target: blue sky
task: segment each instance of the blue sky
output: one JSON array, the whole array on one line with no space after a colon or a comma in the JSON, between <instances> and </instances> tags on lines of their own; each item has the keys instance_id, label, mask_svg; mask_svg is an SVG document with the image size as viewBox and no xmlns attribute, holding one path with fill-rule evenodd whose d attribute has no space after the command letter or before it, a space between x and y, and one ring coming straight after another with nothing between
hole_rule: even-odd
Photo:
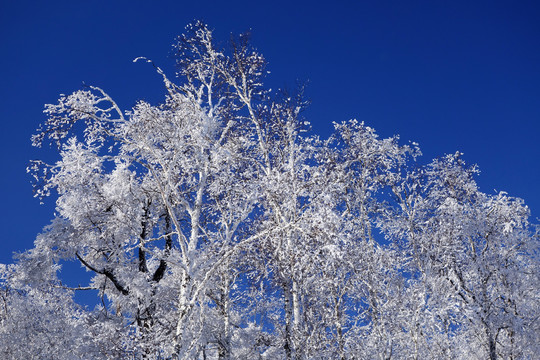
<instances>
[{"instance_id":1,"label":"blue sky","mask_svg":"<svg viewBox=\"0 0 540 360\"><path fill-rule=\"evenodd\" d=\"M13 252L30 248L35 237L53 217L54 202L51 198L43 205L33 198L30 178L24 171L30 159L55 160L54 151L30 147L30 137L45 118L42 112L44 103L54 103L60 93L69 93L80 88L83 82L104 88L127 110L140 98L158 103L163 93L160 79L148 64L131 62L137 56L147 56L173 75L172 61L168 56L175 37L193 19L202 19L215 29L217 38L225 42L231 34L251 29L253 42L269 63L269 87L294 86L297 79L310 81L307 94L313 104L304 114L312 124L314 132L324 137L331 133L332 122L356 118L375 128L381 136L401 135L402 142L417 141L424 154L421 162L460 150L468 162L478 164L481 172L478 182L482 190L489 193L502 190L526 200L535 219L540 216L540 4L534 1L334 1L317 5L313 2L291 1L252 2L244 1L197 2L175 1L4 1L0 3L0 117L2 124L0 139L3 173L0 177L2 237L0 241L0 263L9 262Z\"/></svg>"}]
</instances>

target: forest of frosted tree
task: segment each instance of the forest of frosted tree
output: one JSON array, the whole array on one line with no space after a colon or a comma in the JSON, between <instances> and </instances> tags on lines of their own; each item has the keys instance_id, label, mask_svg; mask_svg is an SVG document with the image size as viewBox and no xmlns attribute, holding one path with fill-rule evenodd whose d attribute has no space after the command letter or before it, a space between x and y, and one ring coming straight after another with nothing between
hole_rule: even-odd
<instances>
[{"instance_id":1,"label":"forest of frosted tree","mask_svg":"<svg viewBox=\"0 0 540 360\"><path fill-rule=\"evenodd\" d=\"M334 134L324 139L313 133L302 111L307 106L302 87L290 92L269 90L263 83L267 71L265 58L252 47L246 34L233 38L227 47L219 48L208 25L195 21L175 43L176 79L143 57L163 81L166 92L164 102L155 105L139 100L131 110L121 109L103 88L87 86L46 106L47 119L32 138L33 145L58 148L57 162L33 161L28 168L33 177L36 197L57 203L52 220L36 238L33 248L17 255L13 264L0 264L0 359L363 359L537 359L540 352L540 289L539 234L524 202L505 193L483 194L476 185L477 167L465 163L460 152L421 163L418 144L401 144L398 137L380 138L374 129L356 120L334 123ZM65 261L75 261L92 276L89 283L69 287L58 273ZM73 294L90 289L97 294L95 309L76 303Z\"/></svg>"}]
</instances>

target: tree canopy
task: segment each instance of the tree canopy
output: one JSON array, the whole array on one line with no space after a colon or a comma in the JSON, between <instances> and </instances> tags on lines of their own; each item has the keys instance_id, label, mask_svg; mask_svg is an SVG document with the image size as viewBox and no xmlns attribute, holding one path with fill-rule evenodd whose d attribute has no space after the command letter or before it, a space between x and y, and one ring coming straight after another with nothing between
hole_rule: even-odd
<instances>
[{"instance_id":1,"label":"tree canopy","mask_svg":"<svg viewBox=\"0 0 540 360\"><path fill-rule=\"evenodd\" d=\"M56 212L50 224L37 237L33 248L19 255L14 264L0 266L0 353L4 358L241 359L533 359L540 351L540 286L537 230L523 201L505 193L485 194L475 185L476 167L465 164L459 152L436 159L427 165L417 163L420 151L416 144L401 144L398 137L381 139L371 127L354 120L334 124L335 132L325 140L312 133L301 112L307 105L301 86L293 92L273 92L262 83L267 73L265 58L251 46L248 34L234 37L227 48L219 48L208 25L195 21L175 42L176 80L147 59L162 78L166 92L164 101L156 106L141 100L130 110L121 109L105 90L91 85L46 106L47 119L31 139L36 147L48 143L58 148L59 160L52 164L34 160L28 168L35 180L35 196L56 198ZM57 272L66 260L77 260L92 276L91 282L74 289L65 285ZM101 304L92 310L75 303L72 293L86 289L98 290Z\"/></svg>"}]
</instances>

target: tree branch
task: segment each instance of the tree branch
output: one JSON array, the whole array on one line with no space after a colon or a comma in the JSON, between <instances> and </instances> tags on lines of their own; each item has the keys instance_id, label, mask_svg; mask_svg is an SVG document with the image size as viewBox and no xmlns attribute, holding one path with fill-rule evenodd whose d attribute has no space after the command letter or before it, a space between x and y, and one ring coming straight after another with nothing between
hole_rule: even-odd
<instances>
[{"instance_id":1,"label":"tree branch","mask_svg":"<svg viewBox=\"0 0 540 360\"><path fill-rule=\"evenodd\" d=\"M92 271L106 276L123 295L128 295L129 293L129 288L123 286L116 277L112 271L107 269L99 270L92 266L83 259L77 252L76 255L80 262L86 267Z\"/></svg>"}]
</instances>

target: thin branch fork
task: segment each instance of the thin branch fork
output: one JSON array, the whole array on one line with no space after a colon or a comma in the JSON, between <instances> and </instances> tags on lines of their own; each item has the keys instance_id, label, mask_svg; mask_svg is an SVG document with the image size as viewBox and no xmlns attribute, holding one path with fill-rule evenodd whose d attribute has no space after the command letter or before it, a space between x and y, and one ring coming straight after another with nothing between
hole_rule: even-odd
<instances>
[{"instance_id":1,"label":"thin branch fork","mask_svg":"<svg viewBox=\"0 0 540 360\"><path fill-rule=\"evenodd\" d=\"M100 274L104 275L113 283L117 290L121 292L124 296L129 294L129 288L126 287L121 284L112 271L107 269L99 270L94 267L84 260L77 252L76 255L80 262L89 269L94 272Z\"/></svg>"}]
</instances>

